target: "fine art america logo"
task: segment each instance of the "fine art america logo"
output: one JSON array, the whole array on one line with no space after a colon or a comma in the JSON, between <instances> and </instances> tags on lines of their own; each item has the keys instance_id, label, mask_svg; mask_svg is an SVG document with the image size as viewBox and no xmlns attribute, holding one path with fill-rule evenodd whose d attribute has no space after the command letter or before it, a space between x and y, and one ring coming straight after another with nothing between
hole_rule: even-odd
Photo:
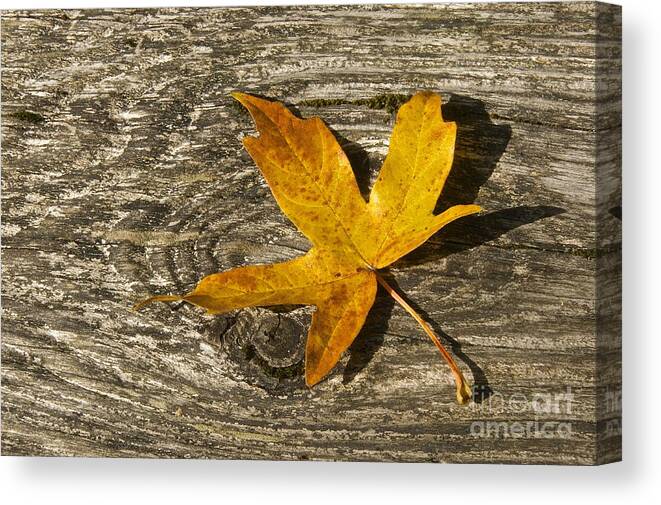
<instances>
[{"instance_id":1,"label":"fine art america logo","mask_svg":"<svg viewBox=\"0 0 661 505\"><path fill-rule=\"evenodd\" d=\"M477 438L559 438L568 439L572 437L572 426L571 421L574 398L571 387L567 386L565 391L560 393L538 393L529 397L523 394L516 393L508 397L496 392L475 391L473 396L484 398L477 406L478 410L492 416L511 414L529 415L532 419L520 421L490 420L473 421L470 426L470 434ZM601 405L602 417L606 423L602 438L621 436L621 390L608 387L603 393ZM568 420L547 420L550 416L564 417Z\"/></svg>"},{"instance_id":2,"label":"fine art america logo","mask_svg":"<svg viewBox=\"0 0 661 505\"><path fill-rule=\"evenodd\" d=\"M522 421L488 420L473 421L470 426L470 434L477 438L572 438L572 426L570 421L544 420L538 419L554 415L563 415L570 419L574 397L571 387L567 386L566 390L561 393L537 393L529 397L521 393L516 393L507 397L494 391L478 405L478 410L492 415L505 414L529 414L534 418Z\"/></svg>"}]
</instances>

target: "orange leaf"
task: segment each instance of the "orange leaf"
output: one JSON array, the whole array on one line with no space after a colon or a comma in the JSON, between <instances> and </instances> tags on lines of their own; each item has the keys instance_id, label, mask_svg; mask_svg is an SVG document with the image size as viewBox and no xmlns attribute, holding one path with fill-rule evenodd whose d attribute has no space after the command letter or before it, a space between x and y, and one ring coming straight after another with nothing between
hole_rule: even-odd
<instances>
[{"instance_id":1,"label":"orange leaf","mask_svg":"<svg viewBox=\"0 0 661 505\"><path fill-rule=\"evenodd\" d=\"M232 95L249 110L260 136L244 138L244 146L260 169L281 209L314 246L303 256L281 264L248 266L207 276L189 294L155 296L137 304L136 309L150 302L183 300L217 314L244 307L289 304L312 305L316 306L306 346L305 371L307 385L313 386L332 369L359 332L374 301L377 281L421 324L449 363L456 381L458 402L465 403L470 397L470 389L458 368L431 329L377 272L419 246L443 226L453 220L480 210L476 205L456 205L437 216L433 211L452 164L456 131L456 124L442 120L440 96L433 93L419 93L400 108L390 142L389 152L367 203L361 196L349 160L331 132L320 118L299 119L281 104L242 93Z\"/></svg>"}]
</instances>

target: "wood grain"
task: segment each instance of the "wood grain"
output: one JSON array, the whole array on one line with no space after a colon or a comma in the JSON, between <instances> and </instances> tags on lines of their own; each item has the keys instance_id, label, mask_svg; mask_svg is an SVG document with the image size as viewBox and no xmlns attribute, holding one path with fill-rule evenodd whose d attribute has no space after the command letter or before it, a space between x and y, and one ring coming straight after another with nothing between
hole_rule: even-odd
<instances>
[{"instance_id":1,"label":"wood grain","mask_svg":"<svg viewBox=\"0 0 661 505\"><path fill-rule=\"evenodd\" d=\"M339 6L211 9L4 11L2 15L2 447L3 455L48 455L593 464L619 460L621 183L620 178L620 8L603 4L576 2L528 4L451 4L419 6ZM303 116L320 115L335 132L350 156L362 191L367 192L385 155L396 106L402 98L423 88L444 94L443 116L459 123L457 153L452 175L438 205L478 202L486 212L455 222L384 273L436 327L476 385L476 404L456 406L450 372L414 321L381 292L361 334L330 377L311 390L304 386L302 358L310 308L250 309L211 318L186 305L156 306L137 314L130 305L149 294L186 292L204 275L241 265L285 260L304 253L310 246L279 211L265 183L239 141L253 130L249 118L227 94L236 89L284 101Z\"/></svg>"}]
</instances>

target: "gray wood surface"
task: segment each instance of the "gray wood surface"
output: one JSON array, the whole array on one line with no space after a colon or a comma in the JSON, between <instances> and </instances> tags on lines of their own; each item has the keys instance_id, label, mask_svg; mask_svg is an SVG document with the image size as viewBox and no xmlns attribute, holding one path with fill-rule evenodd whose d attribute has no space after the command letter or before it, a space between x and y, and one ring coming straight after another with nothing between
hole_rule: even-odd
<instances>
[{"instance_id":1,"label":"gray wood surface","mask_svg":"<svg viewBox=\"0 0 661 505\"><path fill-rule=\"evenodd\" d=\"M620 7L583 3L126 10L10 11L2 12L2 455L56 455L591 464L619 460L620 306ZM443 115L459 124L454 170L438 205L478 202L486 211L452 224L384 273L433 324L477 389L476 402L464 407L455 404L451 373L414 321L381 291L362 333L329 378L311 390L304 386L302 357L310 308L248 309L210 318L191 306L161 304L134 314L130 305L149 294L185 292L206 274L247 264L281 261L302 254L310 245L284 217L239 140L253 131L250 119L227 94L236 89L284 101L303 116L320 115L337 134L349 154L362 189L367 192L386 152L395 110L405 96L423 88L443 93ZM544 400L567 392L555 406Z\"/></svg>"}]
</instances>

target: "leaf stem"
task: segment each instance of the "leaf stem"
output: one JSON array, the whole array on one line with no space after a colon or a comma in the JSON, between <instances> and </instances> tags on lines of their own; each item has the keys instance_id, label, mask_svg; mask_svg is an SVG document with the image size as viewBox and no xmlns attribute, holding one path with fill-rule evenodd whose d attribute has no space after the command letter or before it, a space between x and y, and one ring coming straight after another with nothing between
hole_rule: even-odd
<instances>
[{"instance_id":1,"label":"leaf stem","mask_svg":"<svg viewBox=\"0 0 661 505\"><path fill-rule=\"evenodd\" d=\"M379 283L397 303L403 307L420 325L436 346L445 360L448 364L454 377L456 386L456 396L459 404L464 404L468 402L472 396L471 389L465 378L452 357L444 347L438 337L429 325L385 280L378 272L375 272L376 278Z\"/></svg>"}]
</instances>

